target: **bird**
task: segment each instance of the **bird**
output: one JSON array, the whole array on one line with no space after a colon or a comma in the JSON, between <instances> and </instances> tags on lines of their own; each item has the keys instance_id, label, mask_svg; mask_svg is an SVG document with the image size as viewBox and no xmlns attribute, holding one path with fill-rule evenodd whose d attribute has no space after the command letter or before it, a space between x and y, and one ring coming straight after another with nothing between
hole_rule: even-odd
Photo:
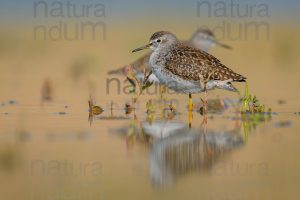
<instances>
[{"instance_id":1,"label":"bird","mask_svg":"<svg viewBox=\"0 0 300 200\"><path fill-rule=\"evenodd\" d=\"M203 28L198 28L192 35L190 39L186 41L183 41L183 43L192 47L206 51L210 50L212 47L219 46L227 49L231 49L233 48L229 46L218 41L213 33L210 29L201 27ZM140 82L144 82L145 74L145 73L148 74L150 70L149 63L151 52L142 56L133 62L129 65L132 69L135 76ZM126 65L122 67L108 72L109 75L114 74L122 74L127 75L127 66ZM152 74L148 77L148 81L155 83L159 83L159 80L154 76L156 75Z\"/></svg>"},{"instance_id":2,"label":"bird","mask_svg":"<svg viewBox=\"0 0 300 200\"><path fill-rule=\"evenodd\" d=\"M175 91L180 93L189 94L190 103L192 100L192 94L205 92L205 108L207 105L207 91L217 88L237 92L236 88L232 84L232 82L245 82L247 78L235 72L223 64L222 64L220 60L205 51L196 48L179 41L173 33L166 31L159 31L152 34L152 35L148 44L133 50L132 52L136 52L141 50L150 48L152 51L149 59L149 63L152 73L156 76L160 83Z\"/></svg>"},{"instance_id":3,"label":"bird","mask_svg":"<svg viewBox=\"0 0 300 200\"><path fill-rule=\"evenodd\" d=\"M207 52L212 48L216 46L219 46L226 49L232 49L232 47L226 44L222 43L216 39L215 34L210 29L206 28L198 28L197 31L195 31L189 41L186 41L185 43L195 48L203 50Z\"/></svg>"}]
</instances>

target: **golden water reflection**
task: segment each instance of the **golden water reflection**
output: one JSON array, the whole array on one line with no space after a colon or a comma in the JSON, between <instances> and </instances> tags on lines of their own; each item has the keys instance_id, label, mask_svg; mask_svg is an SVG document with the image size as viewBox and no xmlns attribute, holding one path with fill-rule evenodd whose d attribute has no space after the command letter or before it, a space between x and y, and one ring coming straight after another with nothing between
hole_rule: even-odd
<instances>
[{"instance_id":1,"label":"golden water reflection","mask_svg":"<svg viewBox=\"0 0 300 200\"><path fill-rule=\"evenodd\" d=\"M261 123L271 120L271 115L263 113L254 115L244 115L236 114L226 118L229 121L235 121L235 125L232 129L220 131L212 129L207 129L207 124L212 119L207 119L207 116L203 116L203 120L200 128L192 128L193 115L200 115L199 113L191 112L187 112L188 118L188 123L184 123L176 118L169 119L167 114L161 119L156 119L153 113L148 113L145 121L140 121L135 113L127 126L128 127L113 128L110 132L123 138L126 142L127 149L132 149L136 143L144 144L149 150L149 179L152 184L157 187L171 187L181 177L193 173L206 172L210 172L215 164L223 157L241 148L246 144L251 133ZM222 115L215 115L219 117Z\"/></svg>"}]
</instances>

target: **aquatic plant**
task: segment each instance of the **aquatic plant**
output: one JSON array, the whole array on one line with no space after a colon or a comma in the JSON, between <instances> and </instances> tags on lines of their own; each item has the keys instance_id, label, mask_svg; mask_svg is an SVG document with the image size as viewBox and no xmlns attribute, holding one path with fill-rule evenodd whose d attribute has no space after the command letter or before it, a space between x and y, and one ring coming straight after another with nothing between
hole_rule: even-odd
<instances>
[{"instance_id":1,"label":"aquatic plant","mask_svg":"<svg viewBox=\"0 0 300 200\"><path fill-rule=\"evenodd\" d=\"M89 113L91 113L93 115L100 115L104 110L99 106L94 105L96 104L95 100L90 96L90 98L88 102L89 108Z\"/></svg>"},{"instance_id":2,"label":"aquatic plant","mask_svg":"<svg viewBox=\"0 0 300 200\"><path fill-rule=\"evenodd\" d=\"M254 95L249 94L248 84L246 81L245 86L245 94L243 98L242 99L242 113L264 113L265 111L265 105L260 103L260 102L256 96ZM269 113L271 113L271 109L269 107L268 112Z\"/></svg>"},{"instance_id":3,"label":"aquatic plant","mask_svg":"<svg viewBox=\"0 0 300 200\"><path fill-rule=\"evenodd\" d=\"M132 104L126 103L125 106L125 114L127 115L131 114L134 108L130 105Z\"/></svg>"},{"instance_id":4,"label":"aquatic plant","mask_svg":"<svg viewBox=\"0 0 300 200\"><path fill-rule=\"evenodd\" d=\"M145 111L149 114L150 113L154 113L155 111L154 105L152 100L151 98L148 102L147 100L146 107L147 111Z\"/></svg>"},{"instance_id":5,"label":"aquatic plant","mask_svg":"<svg viewBox=\"0 0 300 200\"><path fill-rule=\"evenodd\" d=\"M144 78L142 83L137 77L136 77L134 72L131 66L130 65L126 67L125 71L127 79L131 84L133 88L129 91L130 93L134 94L134 96L133 98L135 103L139 97L142 93L143 91L150 87L150 86L154 83L149 81L149 78L151 74L151 72L147 74L145 70L144 71Z\"/></svg>"},{"instance_id":6,"label":"aquatic plant","mask_svg":"<svg viewBox=\"0 0 300 200\"><path fill-rule=\"evenodd\" d=\"M173 113L177 112L176 111L175 105L174 107L172 100L169 105L168 104L169 110Z\"/></svg>"},{"instance_id":7,"label":"aquatic plant","mask_svg":"<svg viewBox=\"0 0 300 200\"><path fill-rule=\"evenodd\" d=\"M50 79L45 79L42 86L41 93L41 101L42 103L47 102L49 102L53 100L53 88L52 83Z\"/></svg>"}]
</instances>

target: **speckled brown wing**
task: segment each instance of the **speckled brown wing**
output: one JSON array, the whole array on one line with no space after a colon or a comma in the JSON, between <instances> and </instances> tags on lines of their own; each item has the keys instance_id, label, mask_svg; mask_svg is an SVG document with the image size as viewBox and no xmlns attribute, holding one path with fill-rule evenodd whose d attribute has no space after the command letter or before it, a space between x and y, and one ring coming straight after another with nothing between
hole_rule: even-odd
<instances>
[{"instance_id":1,"label":"speckled brown wing","mask_svg":"<svg viewBox=\"0 0 300 200\"><path fill-rule=\"evenodd\" d=\"M199 74L201 74L206 80L209 76L209 80L227 80L231 79L234 81L241 81L239 82L245 81L246 78L241 75L234 72L230 69L223 65L218 59L211 55L203 51L187 46L183 44L176 44L172 50L168 54L166 57L165 69L177 76L185 80L190 80L199 81Z\"/></svg>"}]
</instances>

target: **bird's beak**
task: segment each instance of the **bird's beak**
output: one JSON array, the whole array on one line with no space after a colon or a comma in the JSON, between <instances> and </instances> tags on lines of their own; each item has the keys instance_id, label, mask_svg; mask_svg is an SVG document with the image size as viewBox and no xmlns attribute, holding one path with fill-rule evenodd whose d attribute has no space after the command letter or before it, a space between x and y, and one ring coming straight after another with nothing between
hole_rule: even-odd
<instances>
[{"instance_id":1,"label":"bird's beak","mask_svg":"<svg viewBox=\"0 0 300 200\"><path fill-rule=\"evenodd\" d=\"M149 47L153 44L151 43L150 43L146 45L133 50L132 53L143 50L149 48L151 48Z\"/></svg>"},{"instance_id":2,"label":"bird's beak","mask_svg":"<svg viewBox=\"0 0 300 200\"><path fill-rule=\"evenodd\" d=\"M227 49L233 49L231 46L224 44L218 41L215 41L216 45Z\"/></svg>"}]
</instances>

